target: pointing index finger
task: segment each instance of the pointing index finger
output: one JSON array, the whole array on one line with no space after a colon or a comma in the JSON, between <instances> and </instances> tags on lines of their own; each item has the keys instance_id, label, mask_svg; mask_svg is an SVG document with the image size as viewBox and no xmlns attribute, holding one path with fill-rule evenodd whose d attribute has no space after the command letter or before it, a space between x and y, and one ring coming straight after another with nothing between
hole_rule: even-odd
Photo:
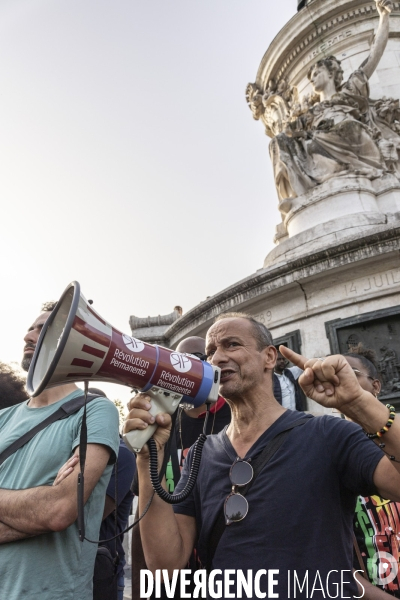
<instances>
[{"instance_id":1,"label":"pointing index finger","mask_svg":"<svg viewBox=\"0 0 400 600\"><path fill-rule=\"evenodd\" d=\"M279 352L287 359L295 365L299 367L303 370L308 359L305 357L282 345L280 345L279 348Z\"/></svg>"}]
</instances>

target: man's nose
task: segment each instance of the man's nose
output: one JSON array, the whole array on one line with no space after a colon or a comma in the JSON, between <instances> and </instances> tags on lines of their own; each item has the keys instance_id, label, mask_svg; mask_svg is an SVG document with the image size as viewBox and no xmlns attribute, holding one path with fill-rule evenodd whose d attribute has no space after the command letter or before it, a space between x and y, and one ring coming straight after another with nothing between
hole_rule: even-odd
<instances>
[{"instance_id":1,"label":"man's nose","mask_svg":"<svg viewBox=\"0 0 400 600\"><path fill-rule=\"evenodd\" d=\"M26 344L29 343L35 345L36 345L38 336L36 335L38 334L33 331L35 330L31 330L29 331L28 331L24 338L24 340Z\"/></svg>"},{"instance_id":2,"label":"man's nose","mask_svg":"<svg viewBox=\"0 0 400 600\"><path fill-rule=\"evenodd\" d=\"M227 362L228 358L226 353L222 347L217 347L212 356L211 363L212 365L217 366L226 362Z\"/></svg>"}]
</instances>

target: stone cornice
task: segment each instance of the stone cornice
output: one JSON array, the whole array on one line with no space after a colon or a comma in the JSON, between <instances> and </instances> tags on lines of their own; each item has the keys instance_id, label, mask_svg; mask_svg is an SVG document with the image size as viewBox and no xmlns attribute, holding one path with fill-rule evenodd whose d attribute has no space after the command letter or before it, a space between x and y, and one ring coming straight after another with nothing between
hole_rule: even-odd
<instances>
[{"instance_id":1,"label":"stone cornice","mask_svg":"<svg viewBox=\"0 0 400 600\"><path fill-rule=\"evenodd\" d=\"M305 56L309 47L311 51L318 39L323 43L327 36L333 34L349 24L357 23L358 19L363 18L378 19L375 2L371 0L317 0L296 14L286 25L273 40L263 58L257 73L256 83L261 89L270 78L279 79L287 74L294 62ZM400 2L395 1L393 13L400 13Z\"/></svg>"},{"instance_id":2,"label":"stone cornice","mask_svg":"<svg viewBox=\"0 0 400 600\"><path fill-rule=\"evenodd\" d=\"M319 275L324 272L389 253L400 252L400 226L394 224L376 228L374 232L356 239L345 240L326 249L306 255L289 262L261 270L229 287L198 305L186 313L165 331L165 337L169 340L179 339L186 330L193 332L198 327L203 327L211 322L219 313L235 310L235 306L240 305L241 310L267 293L278 292L280 288L296 285L296 282Z\"/></svg>"}]
</instances>

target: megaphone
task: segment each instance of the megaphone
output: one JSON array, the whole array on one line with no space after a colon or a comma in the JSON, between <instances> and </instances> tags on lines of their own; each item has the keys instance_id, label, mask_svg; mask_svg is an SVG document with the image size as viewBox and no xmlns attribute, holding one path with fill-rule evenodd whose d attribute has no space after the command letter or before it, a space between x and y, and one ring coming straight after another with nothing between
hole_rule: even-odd
<instances>
[{"instance_id":1,"label":"megaphone","mask_svg":"<svg viewBox=\"0 0 400 600\"><path fill-rule=\"evenodd\" d=\"M37 396L46 388L77 381L99 381L123 384L147 393L152 399L150 413L154 416L162 412L173 414L181 401L196 407L206 402L217 402L221 369L212 366L193 355L180 353L160 346L147 343L120 332L98 315L81 293L79 283L74 281L65 290L43 327L31 363L27 379L27 388L30 395ZM139 452L158 426L154 424L143 430L130 432L123 437L128 446L134 451Z\"/></svg>"}]
</instances>

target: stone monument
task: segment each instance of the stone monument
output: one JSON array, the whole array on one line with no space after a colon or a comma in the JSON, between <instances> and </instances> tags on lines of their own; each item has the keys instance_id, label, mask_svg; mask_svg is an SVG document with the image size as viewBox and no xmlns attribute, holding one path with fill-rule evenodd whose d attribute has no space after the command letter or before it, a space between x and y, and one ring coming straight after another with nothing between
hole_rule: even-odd
<instances>
[{"instance_id":1,"label":"stone monument","mask_svg":"<svg viewBox=\"0 0 400 600\"><path fill-rule=\"evenodd\" d=\"M216 315L231 310L247 311L270 327L276 343L283 343L311 357L344 351L360 342L376 351L383 382L382 400L400 403L400 3L389 0L306 0L298 4L298 12L273 40L262 60L254 83L247 85L246 99L254 119L263 124L268 140L281 220L276 229L275 248L267 256L260 270L203 302L162 329L162 338L167 346L175 347L184 336L204 334ZM310 401L310 410L322 411ZM132 332L139 337L137 327Z\"/></svg>"}]
</instances>

